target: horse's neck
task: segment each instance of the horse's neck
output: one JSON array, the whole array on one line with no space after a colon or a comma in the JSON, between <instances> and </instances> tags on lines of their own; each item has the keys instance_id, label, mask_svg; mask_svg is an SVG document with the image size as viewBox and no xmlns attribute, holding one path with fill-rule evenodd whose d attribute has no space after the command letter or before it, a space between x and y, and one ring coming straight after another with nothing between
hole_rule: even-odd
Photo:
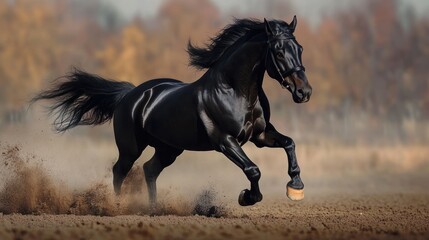
<instances>
[{"instance_id":1,"label":"horse's neck","mask_svg":"<svg viewBox=\"0 0 429 240\"><path fill-rule=\"evenodd\" d=\"M262 88L262 82L265 70L265 63L266 47L262 41L252 41L244 44L238 49L229 55L225 62L221 64L217 70L222 73L222 78L218 80L223 82L221 84L227 84L233 88L238 93L250 101L255 101L258 96L259 88Z\"/></svg>"}]
</instances>

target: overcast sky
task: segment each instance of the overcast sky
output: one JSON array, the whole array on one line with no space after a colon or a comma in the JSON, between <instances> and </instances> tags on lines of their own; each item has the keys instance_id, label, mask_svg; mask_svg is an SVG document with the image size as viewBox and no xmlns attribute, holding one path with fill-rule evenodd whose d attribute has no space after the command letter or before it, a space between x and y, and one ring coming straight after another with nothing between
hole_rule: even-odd
<instances>
[{"instance_id":1,"label":"overcast sky","mask_svg":"<svg viewBox=\"0 0 429 240\"><path fill-rule=\"evenodd\" d=\"M323 14L329 14L338 9L354 8L360 2L356 0L291 0L295 7L298 15L302 15L314 23L318 21ZM124 1L110 0L102 0L109 2L114 6L115 6L125 19L130 19L137 14L144 18L149 18L154 17L162 4L166 0L128 0ZM222 13L238 12L244 14L253 10L248 7L249 0L210 0L217 6L218 6ZM406 8L408 6L412 7L419 16L429 16L429 0L399 0L402 4L402 8ZM252 0L253 2L261 1L263 0Z\"/></svg>"}]
</instances>

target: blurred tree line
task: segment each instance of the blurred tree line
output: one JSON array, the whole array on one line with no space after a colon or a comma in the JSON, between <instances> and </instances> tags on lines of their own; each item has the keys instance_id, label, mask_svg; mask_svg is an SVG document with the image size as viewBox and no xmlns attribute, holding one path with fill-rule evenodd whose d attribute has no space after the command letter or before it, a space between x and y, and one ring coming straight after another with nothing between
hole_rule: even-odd
<instances>
[{"instance_id":1,"label":"blurred tree line","mask_svg":"<svg viewBox=\"0 0 429 240\"><path fill-rule=\"evenodd\" d=\"M127 22L108 4L98 1L54 0L0 0L0 7L0 105L0 115L22 109L34 93L47 86L49 82L71 70L71 65L113 79L128 81L138 84L152 78L171 77L191 82L203 74L188 66L188 57L185 50L188 40L201 45L233 19L224 17L210 0L193 1L189 0L166 0L156 17L148 20L137 17ZM313 26L302 16L298 16L297 40L304 46L303 60L307 70L307 75L314 90L312 101L297 108L291 103L286 105L291 112L307 116L303 121L319 121L320 128L331 119L345 119L349 116L361 116L354 119L357 125L361 119L366 128L374 119L374 128L379 127L382 119L402 124L410 119L426 123L429 115L429 83L428 79L429 39L429 18L416 18L411 10L399 12L399 2L394 0L368 0L359 8L344 10L323 18L317 26ZM294 14L288 1L248 1L262 6L252 17L281 18L289 22ZM267 83L265 87L275 110L287 115L284 104L287 94L277 84Z\"/></svg>"}]
</instances>

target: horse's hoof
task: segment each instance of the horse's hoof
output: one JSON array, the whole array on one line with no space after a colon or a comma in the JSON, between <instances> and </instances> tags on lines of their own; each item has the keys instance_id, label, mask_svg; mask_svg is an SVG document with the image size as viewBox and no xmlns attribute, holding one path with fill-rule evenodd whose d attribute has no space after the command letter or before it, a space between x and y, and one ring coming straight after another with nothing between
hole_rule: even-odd
<instances>
[{"instance_id":1,"label":"horse's hoof","mask_svg":"<svg viewBox=\"0 0 429 240\"><path fill-rule=\"evenodd\" d=\"M247 189L243 190L242 190L239 195L238 201L241 206L247 206L252 205L250 204L245 200L248 199L248 195L250 194L250 191Z\"/></svg>"},{"instance_id":2,"label":"horse's hoof","mask_svg":"<svg viewBox=\"0 0 429 240\"><path fill-rule=\"evenodd\" d=\"M238 201L241 206L248 206L253 205L256 203L261 201L263 197L262 194L261 194L257 196L252 196L250 190L246 189L242 191L241 192L239 196Z\"/></svg>"},{"instance_id":3,"label":"horse's hoof","mask_svg":"<svg viewBox=\"0 0 429 240\"><path fill-rule=\"evenodd\" d=\"M304 189L295 189L289 186L287 186L287 189L286 194L289 199L295 201L299 201L303 199L304 199Z\"/></svg>"}]
</instances>

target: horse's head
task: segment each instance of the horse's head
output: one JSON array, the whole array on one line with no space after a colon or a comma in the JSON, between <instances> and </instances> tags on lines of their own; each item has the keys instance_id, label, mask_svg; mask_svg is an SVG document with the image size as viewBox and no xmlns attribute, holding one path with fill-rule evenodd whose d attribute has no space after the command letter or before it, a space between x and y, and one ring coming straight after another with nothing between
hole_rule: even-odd
<instances>
[{"instance_id":1,"label":"horse's head","mask_svg":"<svg viewBox=\"0 0 429 240\"><path fill-rule=\"evenodd\" d=\"M269 22L264 19L265 26L267 37L267 42L266 69L268 74L271 78L275 79L280 83L282 87L287 88L292 93L293 99L296 103L300 103L307 102L310 98L312 91L312 89L305 75L305 69L302 63L301 56L303 49L301 45L296 40L293 34L297 23L296 15L290 24L280 21L273 21Z\"/></svg>"}]
</instances>

